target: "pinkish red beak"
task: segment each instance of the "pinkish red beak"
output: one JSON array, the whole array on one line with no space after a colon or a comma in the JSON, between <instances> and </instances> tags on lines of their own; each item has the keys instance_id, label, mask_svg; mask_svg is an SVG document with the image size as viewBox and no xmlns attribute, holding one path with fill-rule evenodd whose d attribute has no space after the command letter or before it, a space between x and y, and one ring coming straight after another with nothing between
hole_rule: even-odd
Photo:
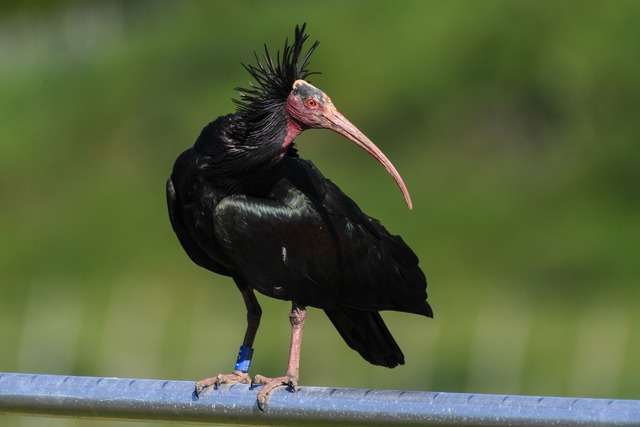
<instances>
[{"instance_id":1,"label":"pinkish red beak","mask_svg":"<svg viewBox=\"0 0 640 427\"><path fill-rule=\"evenodd\" d=\"M408 208L412 210L412 201L408 190L402 178L390 161L379 148L356 127L338 111L332 103L328 103L323 110L323 115L329 122L328 128L336 132L349 139L365 150L383 165L393 178L399 187L402 193Z\"/></svg>"}]
</instances>

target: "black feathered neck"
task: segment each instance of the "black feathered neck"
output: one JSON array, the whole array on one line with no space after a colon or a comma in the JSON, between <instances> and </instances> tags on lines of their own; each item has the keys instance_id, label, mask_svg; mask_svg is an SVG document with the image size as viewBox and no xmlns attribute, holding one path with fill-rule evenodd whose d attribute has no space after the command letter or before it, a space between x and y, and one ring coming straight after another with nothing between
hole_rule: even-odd
<instances>
[{"instance_id":1,"label":"black feathered neck","mask_svg":"<svg viewBox=\"0 0 640 427\"><path fill-rule=\"evenodd\" d=\"M240 93L240 99L233 99L237 106L237 112L245 121L248 139L255 139L255 142L267 142L269 137L281 132L286 125L286 118L284 110L285 102L291 91L295 81L319 73L310 72L305 68L310 57L320 42L316 41L302 57L303 46L308 37L305 33L306 23L300 27L296 25L294 44L290 46L287 38L281 56L278 50L275 59L271 56L266 44L264 48L263 62L255 52L256 65L242 64L256 81L257 85L250 83L251 88L236 88Z\"/></svg>"},{"instance_id":2,"label":"black feathered neck","mask_svg":"<svg viewBox=\"0 0 640 427\"><path fill-rule=\"evenodd\" d=\"M255 53L256 65L243 65L255 80L248 89L238 88L241 98L233 101L238 105L236 113L220 117L205 127L194 145L197 155L199 169L207 174L216 177L219 186L238 193L246 190L265 173L282 160L283 155L298 157L293 144L283 147L287 132L286 100L292 90L294 81L314 74L305 69L309 58L319 43L314 43L303 57L302 53L303 45L308 37L304 32L305 24L300 27L296 27L294 43L290 46L286 40L282 54L278 52L274 60L265 45L263 60Z\"/></svg>"}]
</instances>

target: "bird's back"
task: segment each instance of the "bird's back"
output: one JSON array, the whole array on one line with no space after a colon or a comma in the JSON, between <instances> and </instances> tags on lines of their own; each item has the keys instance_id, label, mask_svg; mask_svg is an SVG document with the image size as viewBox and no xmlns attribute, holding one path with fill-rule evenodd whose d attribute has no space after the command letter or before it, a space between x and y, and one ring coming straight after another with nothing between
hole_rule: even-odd
<instances>
[{"instance_id":1,"label":"bird's back","mask_svg":"<svg viewBox=\"0 0 640 427\"><path fill-rule=\"evenodd\" d=\"M404 363L404 355L383 321L379 310L394 310L432 317L432 310L427 302L426 279L418 264L418 258L399 236L392 235L376 220L366 215L335 185L324 178L311 162L294 157L286 157L272 173L262 179L254 194L227 197L216 207L214 216L216 238L230 262L227 266L235 278L251 285L265 295L323 309L347 344L369 362L380 366L393 367Z\"/></svg>"},{"instance_id":2,"label":"bird's back","mask_svg":"<svg viewBox=\"0 0 640 427\"><path fill-rule=\"evenodd\" d=\"M311 162L288 155L278 166L262 177L250 193L225 198L215 209L214 218L216 238L229 260L227 267L250 282L259 291L271 297L296 301L301 304L322 308L345 307L363 310L394 310L429 315L431 311L426 301L426 279L418 265L418 258L399 236L392 235L376 220L366 215L339 188L324 177Z\"/></svg>"}]
</instances>

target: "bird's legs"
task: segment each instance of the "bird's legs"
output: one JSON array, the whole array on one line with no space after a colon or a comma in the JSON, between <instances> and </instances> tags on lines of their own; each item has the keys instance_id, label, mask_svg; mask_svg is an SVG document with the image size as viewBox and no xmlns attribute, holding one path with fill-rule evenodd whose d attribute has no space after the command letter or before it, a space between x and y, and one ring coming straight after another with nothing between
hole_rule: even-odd
<instances>
[{"instance_id":1,"label":"bird's legs","mask_svg":"<svg viewBox=\"0 0 640 427\"><path fill-rule=\"evenodd\" d=\"M295 303L292 304L292 310L289 316L292 329L290 350L287 370L284 376L273 378L268 378L261 375L256 375L252 382L256 384L264 384L257 397L258 405L260 409L264 410L270 392L274 389L281 386L287 386L294 390L297 385L299 374L299 365L301 344L304 324L306 316L306 308Z\"/></svg>"},{"instance_id":2,"label":"bird's legs","mask_svg":"<svg viewBox=\"0 0 640 427\"><path fill-rule=\"evenodd\" d=\"M212 386L216 387L221 384L230 383L242 383L247 384L251 383L251 379L248 374L250 364L253 351L253 344L260 322L262 311L252 288L238 284L244 300L247 310L247 327L243 342L239 352L237 362L234 371L230 374L219 374L215 376L198 381L195 386L195 393L197 397L205 387Z\"/></svg>"}]
</instances>

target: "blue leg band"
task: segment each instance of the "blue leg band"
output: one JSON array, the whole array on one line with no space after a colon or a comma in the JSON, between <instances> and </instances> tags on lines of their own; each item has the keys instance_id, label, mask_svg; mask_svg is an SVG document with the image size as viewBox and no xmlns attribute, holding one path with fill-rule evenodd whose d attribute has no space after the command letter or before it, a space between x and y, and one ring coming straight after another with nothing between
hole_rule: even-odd
<instances>
[{"instance_id":1,"label":"blue leg band","mask_svg":"<svg viewBox=\"0 0 640 427\"><path fill-rule=\"evenodd\" d=\"M234 369L245 373L249 372L252 356L254 351L252 347L241 345L238 355L236 364Z\"/></svg>"}]
</instances>

